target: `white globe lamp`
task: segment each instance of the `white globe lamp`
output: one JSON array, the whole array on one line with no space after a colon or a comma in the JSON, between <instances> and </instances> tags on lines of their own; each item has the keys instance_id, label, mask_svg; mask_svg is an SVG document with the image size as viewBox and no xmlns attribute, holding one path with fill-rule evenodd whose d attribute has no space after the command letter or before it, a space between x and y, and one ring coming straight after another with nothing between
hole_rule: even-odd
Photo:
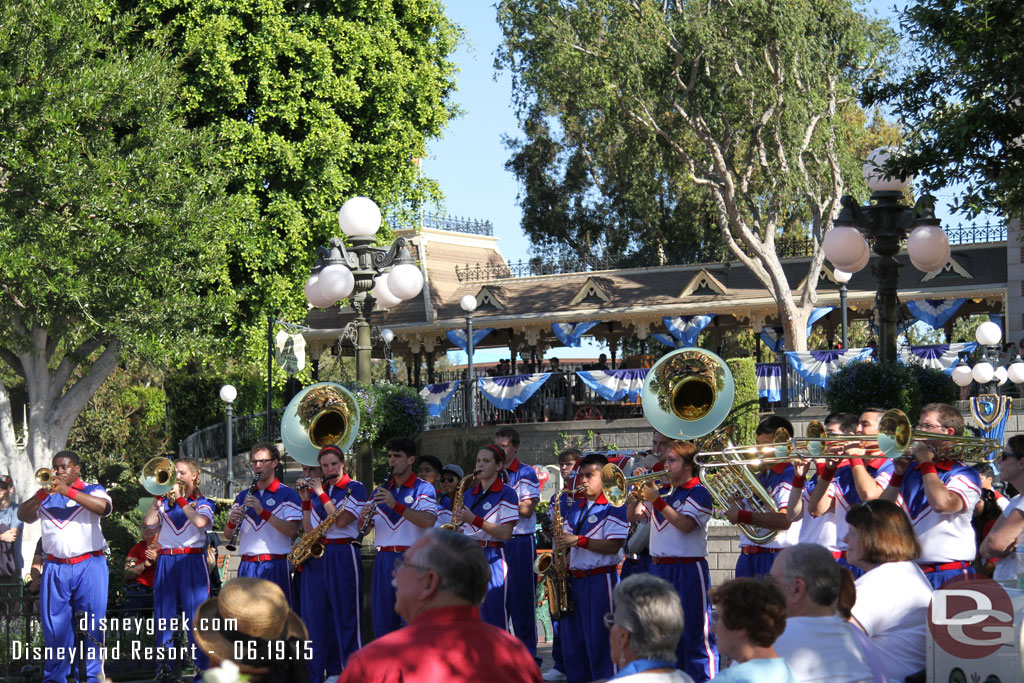
<instances>
[{"instance_id":1,"label":"white globe lamp","mask_svg":"<svg viewBox=\"0 0 1024 683\"><path fill-rule=\"evenodd\" d=\"M237 398L237 391L235 387L229 384L222 386L219 392L219 395L222 401L230 404Z\"/></svg>"},{"instance_id":2,"label":"white globe lamp","mask_svg":"<svg viewBox=\"0 0 1024 683\"><path fill-rule=\"evenodd\" d=\"M1016 384L1024 383L1024 363L1019 360L1010 365L1007 370L1008 379L1012 382Z\"/></svg>"},{"instance_id":3,"label":"white globe lamp","mask_svg":"<svg viewBox=\"0 0 1024 683\"><path fill-rule=\"evenodd\" d=\"M994 373L995 377L998 381L998 385L1001 386L1008 381L1008 373L1007 368L1001 366L996 368Z\"/></svg>"},{"instance_id":4,"label":"white globe lamp","mask_svg":"<svg viewBox=\"0 0 1024 683\"><path fill-rule=\"evenodd\" d=\"M932 272L942 269L950 260L950 249L948 238L939 225L927 224L918 226L909 234L907 247L909 258L915 267L923 272Z\"/></svg>"},{"instance_id":5,"label":"white globe lamp","mask_svg":"<svg viewBox=\"0 0 1024 683\"><path fill-rule=\"evenodd\" d=\"M995 370L991 363L985 362L980 362L973 367L971 373L973 380L979 384L985 384L992 381L995 374Z\"/></svg>"},{"instance_id":6,"label":"white globe lamp","mask_svg":"<svg viewBox=\"0 0 1024 683\"><path fill-rule=\"evenodd\" d=\"M952 376L954 383L961 387L967 387L973 380L971 367L966 365L959 365L953 369Z\"/></svg>"},{"instance_id":7,"label":"white globe lamp","mask_svg":"<svg viewBox=\"0 0 1024 683\"><path fill-rule=\"evenodd\" d=\"M374 298L378 306L385 309L390 309L400 304L402 300L395 296L389 288L389 273L382 273L374 278L374 285L370 293Z\"/></svg>"},{"instance_id":8,"label":"white globe lamp","mask_svg":"<svg viewBox=\"0 0 1024 683\"><path fill-rule=\"evenodd\" d=\"M393 267L388 276L388 288L393 295L401 300L407 300L417 297L422 290L424 282L422 273L416 265L411 263L402 263Z\"/></svg>"},{"instance_id":9,"label":"white globe lamp","mask_svg":"<svg viewBox=\"0 0 1024 683\"><path fill-rule=\"evenodd\" d=\"M897 151L895 147L880 147L870 152L862 168L866 184L871 192L902 192L909 183L910 178L894 178L890 177L884 167L889 160Z\"/></svg>"},{"instance_id":10,"label":"white globe lamp","mask_svg":"<svg viewBox=\"0 0 1024 683\"><path fill-rule=\"evenodd\" d=\"M335 300L327 298L322 292L320 288L318 275L314 274L307 279L304 288L305 295L308 302L312 307L326 309L333 305Z\"/></svg>"},{"instance_id":11,"label":"white globe lamp","mask_svg":"<svg viewBox=\"0 0 1024 683\"><path fill-rule=\"evenodd\" d=\"M340 209L338 215L339 228L349 237L370 236L376 234L382 222L382 217L379 207L370 198L359 196L346 201Z\"/></svg>"},{"instance_id":12,"label":"white globe lamp","mask_svg":"<svg viewBox=\"0 0 1024 683\"><path fill-rule=\"evenodd\" d=\"M833 276L836 282L840 284L845 284L849 282L852 277L852 273L838 269L833 270Z\"/></svg>"},{"instance_id":13,"label":"white globe lamp","mask_svg":"<svg viewBox=\"0 0 1024 683\"><path fill-rule=\"evenodd\" d=\"M394 340L395 334L390 328L386 328L381 331L381 336L386 343L390 344Z\"/></svg>"},{"instance_id":14,"label":"white globe lamp","mask_svg":"<svg viewBox=\"0 0 1024 683\"><path fill-rule=\"evenodd\" d=\"M472 294L466 294L460 300L460 306L462 310L468 313L475 311L478 305L477 299Z\"/></svg>"},{"instance_id":15,"label":"white globe lamp","mask_svg":"<svg viewBox=\"0 0 1024 683\"><path fill-rule=\"evenodd\" d=\"M337 264L332 264L323 268L320 272L318 278L320 291L325 299L335 302L348 297L354 289L354 277L350 269L343 265Z\"/></svg>"},{"instance_id":16,"label":"white globe lamp","mask_svg":"<svg viewBox=\"0 0 1024 683\"><path fill-rule=\"evenodd\" d=\"M837 269L851 273L859 271L866 265L870 255L870 247L860 231L853 227L840 225L832 228L825 235L822 246L826 257Z\"/></svg>"},{"instance_id":17,"label":"white globe lamp","mask_svg":"<svg viewBox=\"0 0 1024 683\"><path fill-rule=\"evenodd\" d=\"M999 344L1002 334L1001 329L997 323L990 321L986 321L978 326L975 333L976 340L980 345L987 346L993 346Z\"/></svg>"}]
</instances>

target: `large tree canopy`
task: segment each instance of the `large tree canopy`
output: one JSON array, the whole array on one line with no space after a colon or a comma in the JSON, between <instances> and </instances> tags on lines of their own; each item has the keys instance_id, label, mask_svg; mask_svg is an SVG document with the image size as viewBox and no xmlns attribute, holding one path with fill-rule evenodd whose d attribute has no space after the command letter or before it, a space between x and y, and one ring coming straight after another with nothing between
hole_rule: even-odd
<instances>
[{"instance_id":1,"label":"large tree canopy","mask_svg":"<svg viewBox=\"0 0 1024 683\"><path fill-rule=\"evenodd\" d=\"M954 201L957 209L969 215L989 211L1020 216L1024 210L1024 79L1024 53L1018 47L1024 31L1024 4L1014 0L919 0L909 5L900 20L903 31L913 43L908 66L891 80L871 82L864 92L868 104L887 104L907 127L909 140L904 156L893 161L895 168L909 175L920 174L923 189L932 191L963 183L964 193Z\"/></svg>"},{"instance_id":2,"label":"large tree canopy","mask_svg":"<svg viewBox=\"0 0 1024 683\"><path fill-rule=\"evenodd\" d=\"M338 232L336 213L345 200L358 194L370 197L394 217L437 189L431 182L419 180L412 158L425 156L427 140L438 135L457 110L451 100L456 66L449 60L461 32L446 18L439 0L262 1L230 0L120 0L123 5L138 10L148 26L147 39L166 43L181 60L185 83L183 105L190 126L215 129L228 143L215 156L230 174L230 192L244 201L245 231L230 248L231 275L240 295L238 326L225 332L250 336L249 352L260 356L266 349L261 339L267 314L301 321L306 311L302 290L317 248Z\"/></svg>"},{"instance_id":3,"label":"large tree canopy","mask_svg":"<svg viewBox=\"0 0 1024 683\"><path fill-rule=\"evenodd\" d=\"M226 180L211 162L221 148L213 134L186 129L179 114L180 80L175 65L159 49L124 45L132 25L125 16L111 15L89 0L10 0L0 18L0 384L0 467L12 473L22 495L32 484L32 468L48 464L51 454L64 446L77 416L126 351L164 359L181 358L210 341L209 329L223 328L234 311L235 298L226 264L226 247L238 222L224 191ZM7 377L23 384L28 400L27 458L18 457Z\"/></svg>"},{"instance_id":4,"label":"large tree canopy","mask_svg":"<svg viewBox=\"0 0 1024 683\"><path fill-rule=\"evenodd\" d=\"M554 180L529 178L530 168L522 166L527 217L534 207L553 208L573 217L586 217L565 207L582 206L598 192L615 207L608 215L618 225L635 225L652 231L633 241L634 248L670 241L699 248L712 245L695 219L709 203L721 242L755 274L776 299L787 339L795 349L806 349L806 319L816 302L815 289L823 259L820 243L849 181L861 182L854 141L864 135L850 124L863 119L855 103L860 86L895 43L889 31L855 11L848 0L760 0L738 3L715 0L699 3L610 0L570 3L557 0L507 0L499 5L498 16L505 38L497 63L512 72L515 100L528 140L517 145L514 169L530 152L549 168L561 165L564 175ZM808 239L812 256L808 277L798 293L790 290L775 247L784 231ZM553 196L558 184L579 194L570 198ZM626 173L622 162L630 157L639 162ZM592 233L611 245L613 239L594 229ZM676 216L665 210L682 206Z\"/></svg>"}]
</instances>

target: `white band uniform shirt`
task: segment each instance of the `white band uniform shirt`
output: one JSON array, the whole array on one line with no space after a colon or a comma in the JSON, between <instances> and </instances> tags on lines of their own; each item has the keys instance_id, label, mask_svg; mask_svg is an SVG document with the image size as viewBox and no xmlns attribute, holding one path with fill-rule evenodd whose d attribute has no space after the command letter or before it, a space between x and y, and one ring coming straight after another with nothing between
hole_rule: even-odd
<instances>
[{"instance_id":1,"label":"white band uniform shirt","mask_svg":"<svg viewBox=\"0 0 1024 683\"><path fill-rule=\"evenodd\" d=\"M826 484L818 477L808 480L801 494L801 502L803 507L798 534L798 543L811 543L821 545L834 552L838 551L837 526L837 517L835 499L837 489L833 480ZM827 495L833 495L833 503L828 512L816 517L811 514L811 505L810 498L815 488L820 485L826 485L830 487Z\"/></svg>"},{"instance_id":2,"label":"white band uniform shirt","mask_svg":"<svg viewBox=\"0 0 1024 683\"><path fill-rule=\"evenodd\" d=\"M788 503L792 487L793 469L791 465L780 463L756 475L777 504L779 512L784 512L788 507ZM754 544L744 532L740 532L740 547L756 545L763 548L780 549L793 545L799 536L800 520L794 520L788 530L779 531L772 541L762 544ZM741 505L742 509L750 509L745 502Z\"/></svg>"},{"instance_id":3,"label":"white band uniform shirt","mask_svg":"<svg viewBox=\"0 0 1024 683\"><path fill-rule=\"evenodd\" d=\"M853 471L848 460L844 460L840 465L832 482L833 488L829 491L835 496L836 504L836 524L837 546L839 550L847 550L845 538L849 528L845 520L846 513L853 507L863 502L853 478ZM878 457L864 462L867 471L872 477L880 494L889 485L893 472L893 464L890 458ZM874 455L878 451L872 451L868 455Z\"/></svg>"},{"instance_id":4,"label":"white band uniform shirt","mask_svg":"<svg viewBox=\"0 0 1024 683\"><path fill-rule=\"evenodd\" d=\"M205 549L207 542L207 530L197 528L174 500L164 500L157 510L160 522L160 529L158 540L160 547L165 549L178 548L186 548ZM210 500L204 497L193 496L186 499L194 508L197 513L206 518L212 525L214 517L214 505Z\"/></svg>"},{"instance_id":5,"label":"white band uniform shirt","mask_svg":"<svg viewBox=\"0 0 1024 683\"><path fill-rule=\"evenodd\" d=\"M692 480L679 487L675 487L669 496L662 494L668 505L681 514L691 518L697 523L697 529L688 533L682 532L660 514L656 514L654 504L644 501L644 510L646 518L651 520L650 553L652 557L705 557L707 553L706 527L712 513L712 501L710 495L695 476Z\"/></svg>"},{"instance_id":6,"label":"white band uniform shirt","mask_svg":"<svg viewBox=\"0 0 1024 683\"><path fill-rule=\"evenodd\" d=\"M327 488L325 492L330 498L336 509L340 510L344 500L344 510L353 515L354 519L348 524L340 528L335 523L326 532L323 537L330 540L339 539L355 539L358 533L358 521L366 503L365 487L359 482L353 480L346 474L338 481ZM310 518L314 529L329 515L323 503L314 495L311 500L312 506Z\"/></svg>"},{"instance_id":7,"label":"white band uniform shirt","mask_svg":"<svg viewBox=\"0 0 1024 683\"><path fill-rule=\"evenodd\" d=\"M569 534L583 536L592 540L623 540L628 536L629 524L625 515L625 506L612 507L602 493L593 503L583 498L574 502L565 521L564 530ZM569 561L570 569L585 570L608 566L617 567L623 556L622 549L616 554L602 554L580 547L570 548Z\"/></svg>"},{"instance_id":8,"label":"white band uniform shirt","mask_svg":"<svg viewBox=\"0 0 1024 683\"><path fill-rule=\"evenodd\" d=\"M504 630L508 630L507 593L507 580L508 568L504 542L499 540L474 524L469 522L460 524L460 532L481 544L491 570L491 574L485 599L480 609L483 620L488 623ZM498 525L514 523L518 518L518 497L512 488L504 484L499 476L487 490L482 490L479 483L464 495L464 506L470 509L473 514L486 522Z\"/></svg>"},{"instance_id":9,"label":"white band uniform shirt","mask_svg":"<svg viewBox=\"0 0 1024 683\"><path fill-rule=\"evenodd\" d=\"M245 508L245 515L242 517L238 553L244 556L251 556L268 554L277 555L286 555L291 552L292 538L282 533L272 526L269 520L263 520L253 509ZM297 493L275 478L263 491L257 490L252 494L271 515L286 521L302 521L301 501ZM236 496L232 510L242 506L249 493L247 489Z\"/></svg>"},{"instance_id":10,"label":"white band uniform shirt","mask_svg":"<svg viewBox=\"0 0 1024 683\"><path fill-rule=\"evenodd\" d=\"M519 502L530 500L536 501L540 499L540 490L539 481L533 468L522 463L517 459L507 465L504 471L507 478L507 484L516 492ZM513 531L513 535L533 535L536 528L536 512L530 516L521 518L520 517Z\"/></svg>"},{"instance_id":11,"label":"white band uniform shirt","mask_svg":"<svg viewBox=\"0 0 1024 683\"><path fill-rule=\"evenodd\" d=\"M410 546L425 533L425 529L418 527L393 509L382 504L377 506L374 515L374 542L377 547ZM433 486L412 473L398 486L393 477L387 484L387 489L394 497L397 503L414 510L437 514L437 505Z\"/></svg>"},{"instance_id":12,"label":"white band uniform shirt","mask_svg":"<svg viewBox=\"0 0 1024 683\"><path fill-rule=\"evenodd\" d=\"M447 495L442 495L437 502L437 518L434 526L437 527L452 523L452 499Z\"/></svg>"},{"instance_id":13,"label":"white band uniform shirt","mask_svg":"<svg viewBox=\"0 0 1024 683\"><path fill-rule=\"evenodd\" d=\"M54 493L49 495L39 506L39 517L41 525L43 552L49 555L64 559L77 557L88 553L106 551L107 545L100 527L101 516L89 511L70 498L63 495ZM86 484L79 479L69 487L105 501L112 507L111 499L101 484Z\"/></svg>"},{"instance_id":14,"label":"white band uniform shirt","mask_svg":"<svg viewBox=\"0 0 1024 683\"><path fill-rule=\"evenodd\" d=\"M922 550L918 563L945 563L959 561L970 563L976 556L975 532L971 524L974 509L981 496L980 476L972 467L949 461L935 462L938 476L950 491L958 496L963 504L963 510L953 513L940 513L933 510L928 502L919 465L915 463L905 474L898 498L898 503L909 516Z\"/></svg>"}]
</instances>

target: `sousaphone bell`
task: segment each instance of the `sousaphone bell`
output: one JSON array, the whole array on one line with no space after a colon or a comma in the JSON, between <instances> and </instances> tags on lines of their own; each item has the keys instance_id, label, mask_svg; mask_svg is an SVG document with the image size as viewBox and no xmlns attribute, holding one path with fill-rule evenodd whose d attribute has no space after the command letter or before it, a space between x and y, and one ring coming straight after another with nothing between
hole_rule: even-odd
<instances>
[{"instance_id":1,"label":"sousaphone bell","mask_svg":"<svg viewBox=\"0 0 1024 683\"><path fill-rule=\"evenodd\" d=\"M715 354L702 348L690 347L675 350L659 359L646 375L642 390L642 406L645 417L658 432L673 439L690 440L706 435L718 428L726 419L732 407L735 393L735 386L732 374L725 362Z\"/></svg>"},{"instance_id":2,"label":"sousaphone bell","mask_svg":"<svg viewBox=\"0 0 1024 683\"><path fill-rule=\"evenodd\" d=\"M283 414L281 426L281 436L287 453L304 466L315 467L319 465L318 454L323 447L333 445L346 452L355 441L360 426L360 412L357 400L349 390L339 384L331 382L321 382L305 388L290 401Z\"/></svg>"}]
</instances>

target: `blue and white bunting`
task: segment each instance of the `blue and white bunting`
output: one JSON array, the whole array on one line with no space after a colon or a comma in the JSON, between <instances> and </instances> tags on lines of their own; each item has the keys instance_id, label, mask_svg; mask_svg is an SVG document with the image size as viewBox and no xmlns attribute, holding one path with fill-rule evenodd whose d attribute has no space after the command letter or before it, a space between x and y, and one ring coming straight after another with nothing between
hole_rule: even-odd
<instances>
[{"instance_id":1,"label":"blue and white bunting","mask_svg":"<svg viewBox=\"0 0 1024 683\"><path fill-rule=\"evenodd\" d=\"M767 345L771 351L778 353L782 351L784 347L784 336L781 331L774 328L766 327L762 329L760 337L763 343Z\"/></svg>"},{"instance_id":2,"label":"blue and white bunting","mask_svg":"<svg viewBox=\"0 0 1024 683\"><path fill-rule=\"evenodd\" d=\"M814 324L819 320L824 317L834 309L834 307L815 307L812 311L808 318L806 330L808 336L810 335Z\"/></svg>"},{"instance_id":3,"label":"blue and white bunting","mask_svg":"<svg viewBox=\"0 0 1024 683\"><path fill-rule=\"evenodd\" d=\"M700 333L714 318L715 314L708 315L692 315L671 317L667 316L663 317L663 321L668 331L674 339L678 341L678 347L688 347L695 346Z\"/></svg>"},{"instance_id":4,"label":"blue and white bunting","mask_svg":"<svg viewBox=\"0 0 1024 683\"><path fill-rule=\"evenodd\" d=\"M906 365L914 364L942 370L946 375L951 375L953 370L960 362L960 353L972 353L978 346L977 342L964 342L962 343L906 347L900 349L899 360Z\"/></svg>"},{"instance_id":5,"label":"blue and white bunting","mask_svg":"<svg viewBox=\"0 0 1024 683\"><path fill-rule=\"evenodd\" d=\"M420 391L420 395L427 404L429 417L438 417L444 411L451 399L457 392L462 381L461 379L451 382L432 384L424 386Z\"/></svg>"},{"instance_id":6,"label":"blue and white bunting","mask_svg":"<svg viewBox=\"0 0 1024 683\"><path fill-rule=\"evenodd\" d=\"M661 343L672 348L676 348L676 340L669 335L658 333L654 333L649 335L650 338L652 338Z\"/></svg>"},{"instance_id":7,"label":"blue and white bunting","mask_svg":"<svg viewBox=\"0 0 1024 683\"><path fill-rule=\"evenodd\" d=\"M762 363L755 366L756 378L759 398L763 398L770 402L781 402L781 387L782 373L780 364L770 363Z\"/></svg>"},{"instance_id":8,"label":"blue and white bunting","mask_svg":"<svg viewBox=\"0 0 1024 683\"><path fill-rule=\"evenodd\" d=\"M971 413L980 430L980 436L1002 442L1004 438L1006 425L1013 405L1013 399L1009 397L990 394L983 395L970 398ZM986 455L989 461L995 460L999 454L997 450Z\"/></svg>"},{"instance_id":9,"label":"blue and white bunting","mask_svg":"<svg viewBox=\"0 0 1024 683\"><path fill-rule=\"evenodd\" d=\"M810 384L824 388L826 386L828 377L831 372L848 363L865 360L871 356L875 349L869 348L859 348L798 352L787 351L785 355L790 366L798 375Z\"/></svg>"},{"instance_id":10,"label":"blue and white bunting","mask_svg":"<svg viewBox=\"0 0 1024 683\"><path fill-rule=\"evenodd\" d=\"M540 373L491 377L482 377L477 380L480 393L496 408L504 410L513 410L519 405L527 401L547 380L552 373Z\"/></svg>"},{"instance_id":11,"label":"blue and white bunting","mask_svg":"<svg viewBox=\"0 0 1024 683\"><path fill-rule=\"evenodd\" d=\"M953 316L966 300L962 298L957 299L931 299L911 301L906 302L907 309L915 318L929 325L933 328L942 328Z\"/></svg>"},{"instance_id":12,"label":"blue and white bunting","mask_svg":"<svg viewBox=\"0 0 1024 683\"><path fill-rule=\"evenodd\" d=\"M581 347L581 336L600 323L602 321L589 321L578 323L556 323L552 324L552 328L555 335L562 343L565 347Z\"/></svg>"},{"instance_id":13,"label":"blue and white bunting","mask_svg":"<svg viewBox=\"0 0 1024 683\"><path fill-rule=\"evenodd\" d=\"M635 401L641 391L648 369L624 369L601 371L577 371L576 373L584 383L602 398L609 401L618 401L627 397L631 401Z\"/></svg>"},{"instance_id":14,"label":"blue and white bunting","mask_svg":"<svg viewBox=\"0 0 1024 683\"><path fill-rule=\"evenodd\" d=\"M463 329L447 330L446 335L449 341L457 346L464 351L468 351L467 346L466 331ZM473 343L474 349L479 345L480 341L495 329L493 328L482 328L474 331L473 336Z\"/></svg>"}]
</instances>

